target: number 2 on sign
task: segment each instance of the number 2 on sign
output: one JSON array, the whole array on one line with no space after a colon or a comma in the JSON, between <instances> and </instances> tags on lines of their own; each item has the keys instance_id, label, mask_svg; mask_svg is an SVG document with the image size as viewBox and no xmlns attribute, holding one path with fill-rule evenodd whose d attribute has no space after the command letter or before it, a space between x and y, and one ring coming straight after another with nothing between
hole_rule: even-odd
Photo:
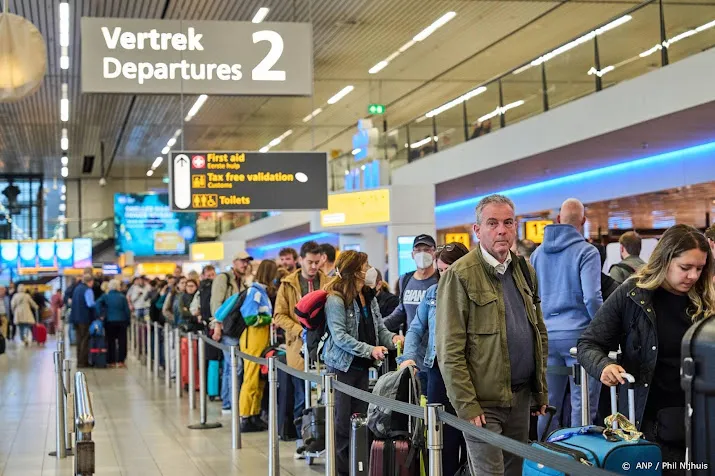
<instances>
[{"instance_id":1,"label":"number 2 on sign","mask_svg":"<svg viewBox=\"0 0 715 476\"><path fill-rule=\"evenodd\" d=\"M284 43L280 34L274 31L268 30L254 32L252 36L254 44L264 41L269 41L271 46L268 53L263 59L252 71L252 79L255 81L286 81L286 72L282 70L270 70L277 63L281 56L284 48Z\"/></svg>"}]
</instances>

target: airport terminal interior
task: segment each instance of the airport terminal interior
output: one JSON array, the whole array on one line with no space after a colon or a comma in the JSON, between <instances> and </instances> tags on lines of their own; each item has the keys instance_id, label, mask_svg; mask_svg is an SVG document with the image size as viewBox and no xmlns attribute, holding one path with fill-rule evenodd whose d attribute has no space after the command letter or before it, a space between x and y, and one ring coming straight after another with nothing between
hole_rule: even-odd
<instances>
[{"instance_id":1,"label":"airport terminal interior","mask_svg":"<svg viewBox=\"0 0 715 476\"><path fill-rule=\"evenodd\" d=\"M3 0L0 9L0 476L111 475L384 475L423 476L600 474L715 475L715 48L715 0Z\"/></svg>"}]
</instances>

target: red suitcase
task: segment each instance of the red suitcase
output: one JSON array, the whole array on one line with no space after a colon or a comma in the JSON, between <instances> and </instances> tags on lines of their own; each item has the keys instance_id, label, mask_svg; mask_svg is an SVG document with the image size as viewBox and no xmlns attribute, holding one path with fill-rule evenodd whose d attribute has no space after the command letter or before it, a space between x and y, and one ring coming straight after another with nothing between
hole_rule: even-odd
<instances>
[{"instance_id":1,"label":"red suitcase","mask_svg":"<svg viewBox=\"0 0 715 476\"><path fill-rule=\"evenodd\" d=\"M181 383L184 388L188 390L189 377L188 379L189 372L188 355L188 339L182 337L180 341L181 372ZM195 380L195 389L199 391L199 384L198 355L198 346L197 342L193 342L193 346L195 373L194 372Z\"/></svg>"},{"instance_id":2,"label":"red suitcase","mask_svg":"<svg viewBox=\"0 0 715 476\"><path fill-rule=\"evenodd\" d=\"M411 463L407 461L410 450L410 441L402 439L388 439L386 440L376 440L372 442L370 453L370 476L383 476L387 475L408 476L420 476L420 463L419 452L413 452L414 456Z\"/></svg>"},{"instance_id":3,"label":"red suitcase","mask_svg":"<svg viewBox=\"0 0 715 476\"><path fill-rule=\"evenodd\" d=\"M41 345L45 344L47 340L47 328L42 324L38 323L33 326L32 333L34 341Z\"/></svg>"}]
</instances>

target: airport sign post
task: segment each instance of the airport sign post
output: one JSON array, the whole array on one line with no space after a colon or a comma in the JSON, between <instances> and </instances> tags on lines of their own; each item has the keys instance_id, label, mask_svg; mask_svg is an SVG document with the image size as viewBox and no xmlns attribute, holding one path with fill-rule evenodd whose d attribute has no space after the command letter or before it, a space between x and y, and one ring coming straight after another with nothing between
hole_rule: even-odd
<instances>
[{"instance_id":1,"label":"airport sign post","mask_svg":"<svg viewBox=\"0 0 715 476\"><path fill-rule=\"evenodd\" d=\"M169 154L170 202L172 211L256 211L279 210L321 210L327 208L328 200L327 154L318 152L270 152L266 153L229 151L178 151Z\"/></svg>"}]
</instances>

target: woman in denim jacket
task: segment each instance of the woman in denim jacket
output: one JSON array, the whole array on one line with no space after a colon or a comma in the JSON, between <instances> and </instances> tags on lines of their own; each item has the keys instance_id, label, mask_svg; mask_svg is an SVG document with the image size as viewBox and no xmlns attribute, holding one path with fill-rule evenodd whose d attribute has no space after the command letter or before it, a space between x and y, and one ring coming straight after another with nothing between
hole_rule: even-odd
<instances>
[{"instance_id":1,"label":"woman in denim jacket","mask_svg":"<svg viewBox=\"0 0 715 476\"><path fill-rule=\"evenodd\" d=\"M419 367L427 371L428 381L426 392L428 403L436 403L443 404L448 412L455 414L454 410L448 399L444 382L436 360L435 333L437 301L436 300L438 283L428 289L426 295L420 303L415 317L411 323L405 338L405 350L403 356L397 359L402 367L409 365L415 366L417 361L422 361L423 365ZM456 474L460 465L460 447L463 460L466 455L462 432L444 424L442 467L444 475ZM470 251L461 243L454 242L437 247L435 257L439 273L444 273L448 267Z\"/></svg>"},{"instance_id":2,"label":"woman in denim jacket","mask_svg":"<svg viewBox=\"0 0 715 476\"><path fill-rule=\"evenodd\" d=\"M336 263L336 276L325 286L328 294L325 310L329 334L323 350L323 359L330 373L335 373L339 382L367 391L369 379L368 375L369 369L376 362L382 362L391 348L403 338L390 332L385 328L374 293L369 287L376 285L377 271L368 265L368 256L364 253L350 250L341 253ZM335 395L335 415L337 467L338 475L347 475L349 471L348 451L349 447L350 416L354 413L365 413L368 404L337 391Z\"/></svg>"}]
</instances>

